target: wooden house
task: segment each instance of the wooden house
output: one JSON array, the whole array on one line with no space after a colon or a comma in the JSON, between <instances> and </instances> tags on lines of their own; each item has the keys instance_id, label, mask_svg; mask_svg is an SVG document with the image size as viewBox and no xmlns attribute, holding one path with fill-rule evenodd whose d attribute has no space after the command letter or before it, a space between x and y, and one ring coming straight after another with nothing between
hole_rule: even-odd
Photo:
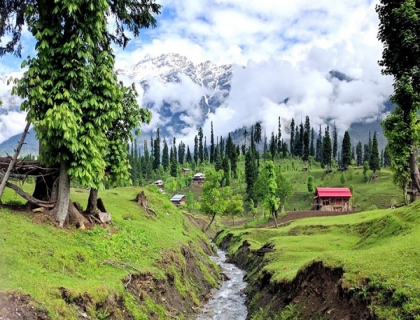
<instances>
[{"instance_id":1,"label":"wooden house","mask_svg":"<svg viewBox=\"0 0 420 320\"><path fill-rule=\"evenodd\" d=\"M153 183L161 190L165 189L164 188L164 184L162 180L157 180Z\"/></svg>"},{"instance_id":2,"label":"wooden house","mask_svg":"<svg viewBox=\"0 0 420 320\"><path fill-rule=\"evenodd\" d=\"M183 175L190 173L190 169L188 168L182 168L182 174L185 174Z\"/></svg>"},{"instance_id":3,"label":"wooden house","mask_svg":"<svg viewBox=\"0 0 420 320\"><path fill-rule=\"evenodd\" d=\"M193 184L195 185L199 185L203 184L205 179L205 175L202 173L197 173L193 176L192 180L193 178Z\"/></svg>"},{"instance_id":4,"label":"wooden house","mask_svg":"<svg viewBox=\"0 0 420 320\"><path fill-rule=\"evenodd\" d=\"M352 207L350 203L350 199L352 196L351 192L349 188L329 188L317 187L313 201L313 210L330 211L343 212L347 212L352 211Z\"/></svg>"},{"instance_id":5,"label":"wooden house","mask_svg":"<svg viewBox=\"0 0 420 320\"><path fill-rule=\"evenodd\" d=\"M170 200L171 202L177 206L182 205L186 203L186 200L185 195L181 194L177 194L173 196Z\"/></svg>"}]
</instances>

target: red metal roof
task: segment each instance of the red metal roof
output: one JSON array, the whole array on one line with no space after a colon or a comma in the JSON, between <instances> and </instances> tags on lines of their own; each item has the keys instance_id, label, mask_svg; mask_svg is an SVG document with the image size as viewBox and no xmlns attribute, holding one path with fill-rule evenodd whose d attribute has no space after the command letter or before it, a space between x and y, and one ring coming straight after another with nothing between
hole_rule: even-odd
<instances>
[{"instance_id":1,"label":"red metal roof","mask_svg":"<svg viewBox=\"0 0 420 320\"><path fill-rule=\"evenodd\" d=\"M316 190L316 195L314 196L325 197L345 198L348 198L353 197L349 188L329 188L317 187Z\"/></svg>"}]
</instances>

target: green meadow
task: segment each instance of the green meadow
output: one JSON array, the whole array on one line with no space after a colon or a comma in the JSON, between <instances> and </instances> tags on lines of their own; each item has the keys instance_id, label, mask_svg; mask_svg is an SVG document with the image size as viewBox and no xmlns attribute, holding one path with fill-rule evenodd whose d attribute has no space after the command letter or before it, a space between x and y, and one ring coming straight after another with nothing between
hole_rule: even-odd
<instances>
[{"instance_id":1,"label":"green meadow","mask_svg":"<svg viewBox=\"0 0 420 320\"><path fill-rule=\"evenodd\" d=\"M358 297L362 297L368 301L370 307L380 319L420 319L420 253L419 249L420 225L420 203L417 202L409 206L400 208L369 211L348 215L329 217L308 218L295 221L278 229L258 229L250 228L225 230L223 234L232 233L236 242L230 247L230 253L234 254L245 239L251 244L251 249L258 249L267 244L274 246L275 252L267 253L264 258L264 269L254 271L257 275L267 271L272 275L271 282L291 281L298 272L315 261L321 261L327 266L344 268L344 285Z\"/></svg>"},{"instance_id":2,"label":"green meadow","mask_svg":"<svg viewBox=\"0 0 420 320\"><path fill-rule=\"evenodd\" d=\"M71 302L81 296L89 296L88 315L94 319L104 319L111 314L116 318L123 318L120 310L109 310L97 307L114 296L122 297L123 307L131 312L134 319L147 319L151 311L162 319L171 318L158 302L147 298L144 304L137 303L132 293L125 289L133 274L151 274L155 280L166 280L168 272L172 274L177 291L184 298L191 299L197 307L200 303L201 288L185 274L186 262L181 250L186 248L201 261L200 267L210 287L217 287L215 266L210 260L200 244L208 244L208 239L201 231L189 223L182 212L177 208L153 186L149 188L129 187L100 191L99 195L112 216L112 225L97 226L90 230L79 230L72 226L62 229L58 228L50 221L39 214L25 213L0 208L0 292L14 292L31 295L35 300L34 307L47 309L51 319L78 319L78 310L63 300L61 288L65 288ZM140 190L144 190L150 207L156 211L158 216L150 215L133 200ZM88 189L72 189L71 199L85 206L88 196ZM5 204L14 204L23 203L20 197L7 189L3 198ZM31 191L32 185L24 184L24 190ZM163 269L162 263L168 267Z\"/></svg>"}]
</instances>

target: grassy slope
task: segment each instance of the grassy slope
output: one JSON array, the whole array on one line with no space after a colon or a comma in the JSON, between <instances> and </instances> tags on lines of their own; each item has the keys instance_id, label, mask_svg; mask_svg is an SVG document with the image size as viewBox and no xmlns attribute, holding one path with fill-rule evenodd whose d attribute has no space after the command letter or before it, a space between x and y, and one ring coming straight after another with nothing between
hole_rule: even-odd
<instances>
[{"instance_id":1,"label":"grassy slope","mask_svg":"<svg viewBox=\"0 0 420 320\"><path fill-rule=\"evenodd\" d=\"M319 166L313 166L309 172L301 170L306 166L301 160L295 159L282 159L280 160L275 160L275 167L280 166L285 177L291 181L294 192L293 196L289 200L285 207L286 211L301 210L310 210L312 206L312 202L313 194L308 193L307 182L309 176L314 176L314 187L352 187L353 191L353 201L357 211L369 210L376 206L378 208L387 208L392 204L398 204L403 202L402 195L402 191L395 187L392 181L392 176L389 169L383 168L379 171L377 180L372 182L366 183L363 176L363 169L354 168L344 173L345 179L345 184L341 182L341 174L335 167L329 175L324 174L325 170ZM236 180L232 180L231 186L235 193L239 193L243 194L243 198L247 200L246 189L246 185L243 177L240 183ZM238 169L241 173L240 176L244 177L244 160L238 163ZM196 201L200 198L199 189L191 189L195 194ZM186 188L176 191L179 193L187 193L190 188ZM260 168L264 167L264 160L260 160ZM169 197L176 193L167 190ZM203 172L208 165L200 168ZM196 213L200 204L196 203ZM369 177L373 173L369 171L368 173ZM262 213L261 206L258 213Z\"/></svg>"},{"instance_id":2,"label":"grassy slope","mask_svg":"<svg viewBox=\"0 0 420 320\"><path fill-rule=\"evenodd\" d=\"M420 233L420 201L412 205L394 210L378 210L349 215L303 219L277 229L251 229L231 231L236 235L240 235L235 247L230 248L234 252L245 239L250 242L253 249L257 249L267 243L274 244L276 251L265 256L267 264L264 269L273 274L273 281L291 280L295 277L297 272L313 261L323 261L326 265L344 267L346 285L364 298L371 298L372 306L381 319L420 319L420 254L418 248Z\"/></svg>"},{"instance_id":3,"label":"grassy slope","mask_svg":"<svg viewBox=\"0 0 420 320\"><path fill-rule=\"evenodd\" d=\"M378 208L386 208L394 203L402 203L402 191L398 190L392 182L392 176L390 170L385 168L378 172L378 178L372 182L366 183L363 176L363 169L359 169L355 168L344 173L345 183L340 182L342 173L337 171L337 169L333 169L332 173L325 175L325 170L318 167L314 167L308 172L302 172L303 165L300 161L284 160L279 162L282 167L285 176L292 182L294 193L286 208L292 211L295 207L298 210L307 210L311 208L312 202L311 196L307 190L307 182L308 176L314 176L314 187L352 187L353 191L353 201L358 211L368 210L373 204ZM292 170L292 161L296 170ZM369 171L369 177L373 172Z\"/></svg>"},{"instance_id":4,"label":"grassy slope","mask_svg":"<svg viewBox=\"0 0 420 320\"><path fill-rule=\"evenodd\" d=\"M0 209L0 292L17 291L29 294L48 309L52 318L72 319L75 315L75 311L70 309L62 299L58 287L64 287L75 296L85 292L95 301L103 301L110 293L124 295L128 302L122 279L128 279L129 273L150 272L157 278L166 279L165 271L160 268L156 261L165 259L165 255L172 256L169 252L179 253L182 246L208 240L197 230L186 223L183 214L170 203L159 191L144 189L150 206L157 212L158 216L149 215L132 200L141 189L132 187L101 191L99 195L104 201L106 208L112 215L113 226L105 228L97 227L92 230L81 231L73 229L58 229L49 223L38 225L34 224L32 214L11 212L5 209ZM72 200L85 204L88 196L88 190L72 190ZM8 190L3 198L5 203L17 203L21 199ZM177 282L178 290L194 295L188 285ZM137 310L138 318L142 318L142 312ZM24 185L27 190L31 189L31 185ZM197 246L198 250L204 255L202 249ZM116 267L117 262L121 267ZM106 263L112 261L112 265Z\"/></svg>"}]
</instances>

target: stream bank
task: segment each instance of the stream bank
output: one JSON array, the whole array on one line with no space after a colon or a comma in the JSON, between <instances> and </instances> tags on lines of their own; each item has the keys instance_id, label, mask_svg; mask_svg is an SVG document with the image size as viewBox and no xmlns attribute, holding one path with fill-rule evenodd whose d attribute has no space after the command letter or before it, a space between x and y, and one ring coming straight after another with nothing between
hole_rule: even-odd
<instances>
[{"instance_id":1,"label":"stream bank","mask_svg":"<svg viewBox=\"0 0 420 320\"><path fill-rule=\"evenodd\" d=\"M328 319L335 320L344 319L348 320L371 319L377 319L368 308L368 304L362 299L355 299L348 289L343 286L342 278L344 272L342 268L332 268L324 266L321 261L314 261L303 269L300 270L292 281L286 281L278 282L272 281L272 274L265 270L265 254L275 249L268 244L257 250L251 250L248 242L230 233L219 232L215 237L215 241L220 248L230 252L231 260L239 267L247 272L245 279L248 284L246 290L248 314L247 319L267 319L271 317L288 316L292 319ZM232 248L237 248L232 252Z\"/></svg>"},{"instance_id":2,"label":"stream bank","mask_svg":"<svg viewBox=\"0 0 420 320\"><path fill-rule=\"evenodd\" d=\"M238 320L245 320L247 315L247 310L245 303L246 298L244 292L246 287L246 283L244 280L245 272L237 267L233 264L228 262L226 252L218 250L216 255L210 257L214 262L220 266L223 279L223 281L219 289L214 292L211 299L208 301L197 316L196 320L229 320L233 319Z\"/></svg>"}]
</instances>

